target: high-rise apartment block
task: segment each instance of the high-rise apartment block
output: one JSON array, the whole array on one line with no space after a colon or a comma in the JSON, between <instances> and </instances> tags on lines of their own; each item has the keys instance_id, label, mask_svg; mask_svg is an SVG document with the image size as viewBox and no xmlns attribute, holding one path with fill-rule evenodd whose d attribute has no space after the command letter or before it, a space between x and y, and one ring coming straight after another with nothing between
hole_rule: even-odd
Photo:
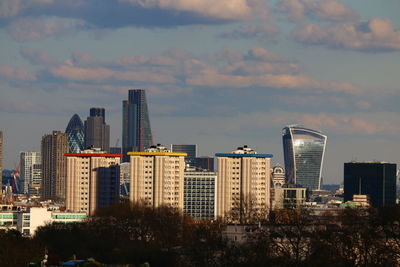
<instances>
[{"instance_id":1,"label":"high-rise apartment block","mask_svg":"<svg viewBox=\"0 0 400 267\"><path fill-rule=\"evenodd\" d=\"M4 132L0 131L0 195L1 197L2 185L2 177L3 161L3 133Z\"/></svg>"},{"instance_id":2,"label":"high-rise apartment block","mask_svg":"<svg viewBox=\"0 0 400 267\"><path fill-rule=\"evenodd\" d=\"M344 164L344 201L348 201L353 200L353 195L368 195L370 203L372 207L394 206L396 202L396 163L376 162L351 162Z\"/></svg>"},{"instance_id":3,"label":"high-rise apartment block","mask_svg":"<svg viewBox=\"0 0 400 267\"><path fill-rule=\"evenodd\" d=\"M23 188L21 188L21 191L26 194L33 192L37 192L37 188L40 188L41 180L41 173L42 169L41 160L41 152L27 152L23 151L25 152L20 152L20 160L21 164L20 169L20 177L23 184Z\"/></svg>"},{"instance_id":4,"label":"high-rise apartment block","mask_svg":"<svg viewBox=\"0 0 400 267\"><path fill-rule=\"evenodd\" d=\"M306 188L309 190L317 190L321 189L322 183L322 170L325 148L326 146L327 136L317 131L296 126L287 126L282 131L283 145L286 176L286 182L290 184L296 184Z\"/></svg>"},{"instance_id":5,"label":"high-rise apartment block","mask_svg":"<svg viewBox=\"0 0 400 267\"><path fill-rule=\"evenodd\" d=\"M130 201L137 203L142 203L147 206L154 207L165 205L183 210L184 206L184 175L185 163L184 158L187 153L174 153L160 145L152 146L144 152L129 152L130 158Z\"/></svg>"},{"instance_id":6,"label":"high-rise apartment block","mask_svg":"<svg viewBox=\"0 0 400 267\"><path fill-rule=\"evenodd\" d=\"M104 108L90 108L90 115L87 119L84 124L85 130L85 148L99 148L103 151L109 152L110 148L110 127L105 122L105 112Z\"/></svg>"},{"instance_id":7,"label":"high-rise apartment block","mask_svg":"<svg viewBox=\"0 0 400 267\"><path fill-rule=\"evenodd\" d=\"M187 155L185 158L185 163L190 166L194 166L197 153L197 145L195 144L172 144L171 146L171 150L172 152L181 153L186 153Z\"/></svg>"},{"instance_id":8,"label":"high-rise apartment block","mask_svg":"<svg viewBox=\"0 0 400 267\"><path fill-rule=\"evenodd\" d=\"M80 115L74 114L72 118L70 120L67 127L65 132L68 136L69 153L81 153L79 152L85 149L85 135L84 133L85 129L83 124L79 116Z\"/></svg>"},{"instance_id":9,"label":"high-rise apartment block","mask_svg":"<svg viewBox=\"0 0 400 267\"><path fill-rule=\"evenodd\" d=\"M218 166L216 215L232 222L244 223L249 219L254 219L254 217L265 217L270 207L270 186L271 182L270 175L270 164L271 154L260 154L245 145L230 153L217 153Z\"/></svg>"},{"instance_id":10,"label":"high-rise apartment block","mask_svg":"<svg viewBox=\"0 0 400 267\"><path fill-rule=\"evenodd\" d=\"M135 89L133 90L129 90L129 96L128 100L123 100L122 143L123 161L125 162L129 161L129 157L127 153L132 151L139 152L143 152L152 145L152 135L149 117L148 108L146 100L145 90L141 89Z\"/></svg>"},{"instance_id":11,"label":"high-rise apartment block","mask_svg":"<svg viewBox=\"0 0 400 267\"><path fill-rule=\"evenodd\" d=\"M80 153L66 153L67 165L66 194L66 208L71 211L78 212L85 212L90 216L98 209L104 208L119 201L119 197L120 174L119 169L121 154L107 154L103 151L97 150L85 150Z\"/></svg>"},{"instance_id":12,"label":"high-rise apartment block","mask_svg":"<svg viewBox=\"0 0 400 267\"><path fill-rule=\"evenodd\" d=\"M59 131L53 131L52 134L47 134L42 137L41 147L42 163L42 198L46 200L51 199L56 201L65 199L65 189L66 167L66 160L64 154L68 152L68 140L67 142L68 135Z\"/></svg>"}]
</instances>

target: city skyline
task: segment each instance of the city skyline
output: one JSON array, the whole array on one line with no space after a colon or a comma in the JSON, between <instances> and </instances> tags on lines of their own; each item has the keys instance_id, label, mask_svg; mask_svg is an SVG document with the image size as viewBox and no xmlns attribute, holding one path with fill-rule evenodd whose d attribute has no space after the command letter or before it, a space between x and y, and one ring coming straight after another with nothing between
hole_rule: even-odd
<instances>
[{"instance_id":1,"label":"city skyline","mask_svg":"<svg viewBox=\"0 0 400 267\"><path fill-rule=\"evenodd\" d=\"M221 0L216 3L207 1L200 3L190 0L180 3L153 1L108 1L103 5L94 6L92 1L78 0L75 5L53 1L20 1L6 0L0 7L0 34L2 41L0 72L0 129L3 133L4 144L3 167L11 170L18 164L19 151L39 151L41 136L54 130L63 131L72 115L76 113L85 119L89 107L100 106L106 109L112 145L122 136L122 112L121 101L126 99L128 89L145 88L154 142L166 144L198 144L199 156L211 156L241 144L247 144L256 150L274 154L272 164L283 163L283 152L280 131L285 125L296 123L305 127L321 131L329 137L322 176L325 184L343 182L343 163L354 160L377 160L399 163L400 151L399 87L400 77L397 72L400 55L400 3L396 0L381 2L369 0L339 1L276 0L268 1Z\"/></svg>"}]
</instances>

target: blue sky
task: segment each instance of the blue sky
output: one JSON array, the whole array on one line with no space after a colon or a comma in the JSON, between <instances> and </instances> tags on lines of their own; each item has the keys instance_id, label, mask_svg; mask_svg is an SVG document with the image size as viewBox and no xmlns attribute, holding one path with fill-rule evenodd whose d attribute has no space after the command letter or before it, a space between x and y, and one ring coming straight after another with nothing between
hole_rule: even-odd
<instances>
[{"instance_id":1,"label":"blue sky","mask_svg":"<svg viewBox=\"0 0 400 267\"><path fill-rule=\"evenodd\" d=\"M200 155L231 151L239 145L248 144L261 153L270 153L274 155L273 163L283 163L280 131L285 125L295 123L321 131L329 136L323 174L325 183L338 183L342 181L343 163L352 160L377 160L399 162L400 108L400 16L400 2L396 0L377 1L369 0L338 1L334 0L282 0L272 1L250 0L70 0L2 0L0 4L0 126L5 138L5 168L12 168L17 164L19 151L39 150L41 136L54 130L63 131L75 112L84 120L88 115L90 107L102 106L106 108L106 120L111 126L111 145L120 137L122 100L127 98L128 89L147 88L151 122L156 142L167 145L173 143L197 143Z\"/></svg>"}]
</instances>

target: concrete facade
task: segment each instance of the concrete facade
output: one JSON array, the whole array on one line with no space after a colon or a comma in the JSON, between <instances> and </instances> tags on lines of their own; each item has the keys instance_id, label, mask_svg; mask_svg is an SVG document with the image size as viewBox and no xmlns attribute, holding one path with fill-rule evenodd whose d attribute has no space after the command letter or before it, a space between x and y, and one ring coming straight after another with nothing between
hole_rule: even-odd
<instances>
[{"instance_id":1,"label":"concrete facade","mask_svg":"<svg viewBox=\"0 0 400 267\"><path fill-rule=\"evenodd\" d=\"M144 152L129 152L130 158L130 200L135 203L142 203L147 206L154 207L165 205L183 210L184 206L184 175L185 163L184 159L187 153L174 153L159 144L158 146L153 146Z\"/></svg>"},{"instance_id":2,"label":"concrete facade","mask_svg":"<svg viewBox=\"0 0 400 267\"><path fill-rule=\"evenodd\" d=\"M270 186L271 182L270 173L270 160L273 155L267 154L257 154L257 152L246 146L239 148L231 153L220 153L216 154L218 161L217 196L216 207L216 215L236 223L241 223L249 217L260 216L265 216L270 208Z\"/></svg>"},{"instance_id":3,"label":"concrete facade","mask_svg":"<svg viewBox=\"0 0 400 267\"><path fill-rule=\"evenodd\" d=\"M67 163L66 201L66 208L71 211L78 212L84 212L91 216L98 208L103 208L119 200L119 185L120 177L119 170L120 158L123 156L119 154L106 154L102 151L86 150L81 153L66 153Z\"/></svg>"},{"instance_id":4,"label":"concrete facade","mask_svg":"<svg viewBox=\"0 0 400 267\"><path fill-rule=\"evenodd\" d=\"M57 201L61 201L65 200L65 189L66 167L66 160L64 154L68 152L67 134L63 133L59 131L53 131L52 134L47 134L42 137L41 147L42 163L42 197L45 201L51 199Z\"/></svg>"}]
</instances>

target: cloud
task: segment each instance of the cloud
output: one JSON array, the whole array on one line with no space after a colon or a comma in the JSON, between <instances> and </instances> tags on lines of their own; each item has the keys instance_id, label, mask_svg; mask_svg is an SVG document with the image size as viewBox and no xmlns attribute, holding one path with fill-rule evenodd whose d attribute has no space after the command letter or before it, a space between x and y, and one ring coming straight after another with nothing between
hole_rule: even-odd
<instances>
[{"instance_id":1,"label":"cloud","mask_svg":"<svg viewBox=\"0 0 400 267\"><path fill-rule=\"evenodd\" d=\"M173 78L166 75L160 74L156 74L149 72L124 71L120 71L104 68L82 68L65 64L50 69L50 73L55 77L62 78L67 80L76 81L103 82L108 80L121 81L143 82L158 83L170 83L175 82Z\"/></svg>"},{"instance_id":2,"label":"cloud","mask_svg":"<svg viewBox=\"0 0 400 267\"><path fill-rule=\"evenodd\" d=\"M178 11L188 12L192 12L206 17L210 17L223 19L234 20L247 19L251 14L251 7L247 0L221 0L217 1L211 0L121 0L121 2L126 2L144 8L155 8Z\"/></svg>"},{"instance_id":3,"label":"cloud","mask_svg":"<svg viewBox=\"0 0 400 267\"><path fill-rule=\"evenodd\" d=\"M389 114L379 114L373 118L365 119L362 115L356 114L350 114L346 115L334 113L330 114L325 113L313 114L293 114L277 111L276 116L273 122L275 124L282 124L284 125L292 123L296 123L308 128L320 130L326 133L348 134L357 135L398 135L400 132L400 127L381 119Z\"/></svg>"},{"instance_id":4,"label":"cloud","mask_svg":"<svg viewBox=\"0 0 400 267\"><path fill-rule=\"evenodd\" d=\"M11 81L15 80L26 81L33 81L37 80L35 75L24 68L4 65L0 65L0 77L6 78L7 79Z\"/></svg>"},{"instance_id":5,"label":"cloud","mask_svg":"<svg viewBox=\"0 0 400 267\"><path fill-rule=\"evenodd\" d=\"M268 24L264 24L262 25L242 25L238 28L230 32L224 32L219 34L218 36L222 38L233 39L255 39L259 41L263 41L271 39L274 39L279 33L280 32L278 27L274 25Z\"/></svg>"},{"instance_id":6,"label":"cloud","mask_svg":"<svg viewBox=\"0 0 400 267\"><path fill-rule=\"evenodd\" d=\"M5 18L14 16L19 13L22 8L22 1L20 0L2 0L0 3L0 18Z\"/></svg>"},{"instance_id":7,"label":"cloud","mask_svg":"<svg viewBox=\"0 0 400 267\"><path fill-rule=\"evenodd\" d=\"M269 17L269 11L264 0L221 0L217 1L209 0L112 0L105 1L89 0L60 1L48 0L3 0L0 5L0 18L4 18L4 23L9 24L19 18L32 18L55 17L80 21L85 23L87 27L86 30L91 30L100 31L132 26L141 27L157 27L164 28L188 25L202 25L228 23L238 21L243 21Z\"/></svg>"},{"instance_id":8,"label":"cloud","mask_svg":"<svg viewBox=\"0 0 400 267\"><path fill-rule=\"evenodd\" d=\"M67 34L71 34L77 30L85 27L85 23L81 21L67 19L53 18L52 19L46 18L25 17L16 20L11 23L8 29L11 36L17 41L23 42L36 40L40 40L45 39L52 36L61 36Z\"/></svg>"},{"instance_id":9,"label":"cloud","mask_svg":"<svg viewBox=\"0 0 400 267\"><path fill-rule=\"evenodd\" d=\"M293 39L301 43L311 45L322 45L330 48L351 50L367 52L377 52L400 51L400 29L393 29L392 25L389 19L383 19L375 18L366 22L356 23L343 23L326 26L311 24L299 27L292 32Z\"/></svg>"},{"instance_id":10,"label":"cloud","mask_svg":"<svg viewBox=\"0 0 400 267\"><path fill-rule=\"evenodd\" d=\"M21 47L20 49L20 53L23 58L27 59L30 63L34 65L53 64L56 62L56 59L45 52L40 50L37 50L26 47Z\"/></svg>"},{"instance_id":11,"label":"cloud","mask_svg":"<svg viewBox=\"0 0 400 267\"><path fill-rule=\"evenodd\" d=\"M298 22L303 20L308 17L315 19L325 20L332 21L352 21L357 19L358 15L351 8L340 2L335 0L324 0L320 1L308 0L283 0L278 4L277 8L279 11L287 14L290 21L294 22Z\"/></svg>"}]
</instances>

